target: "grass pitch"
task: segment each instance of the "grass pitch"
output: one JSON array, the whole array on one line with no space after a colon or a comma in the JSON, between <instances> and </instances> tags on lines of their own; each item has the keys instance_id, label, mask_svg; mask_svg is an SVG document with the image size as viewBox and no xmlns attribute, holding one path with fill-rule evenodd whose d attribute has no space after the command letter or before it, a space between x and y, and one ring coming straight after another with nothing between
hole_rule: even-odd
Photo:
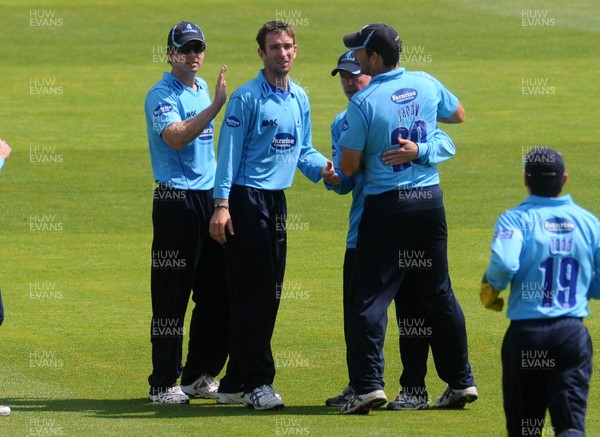
<instances>
[{"instance_id":1,"label":"grass pitch","mask_svg":"<svg viewBox=\"0 0 600 437\"><path fill-rule=\"evenodd\" d=\"M504 316L484 310L478 301L478 284L489 257L489 245L496 216L525 198L521 169L523 157L532 146L545 145L563 151L570 174L567 190L579 204L600 215L596 191L600 183L595 163L599 136L596 104L600 96L598 46L600 8L594 0L503 1L453 0L403 2L339 0L286 3L271 1L159 2L103 0L0 1L0 22L2 26L1 135L14 149L0 177L0 280L6 307L6 322L0 329L0 403L12 406L13 415L0 418L0 435L243 435L504 436L500 375L500 344L508 322ZM206 33L208 47L202 75L213 88L220 65L226 62L229 93L256 74L261 65L254 38L262 22L278 18L296 24L299 52L291 77L306 89L311 100L314 145L326 154L330 154L329 123L346 105L338 80L329 74L343 48L340 37L370 22L387 22L397 29L404 40L403 66L432 73L460 98L468 114L463 125L444 127L457 143L457 156L440 167L448 214L451 277L466 316L471 359L481 399L461 411L374 412L364 417L345 417L322 403L347 383L342 335L341 270L350 197L338 197L298 175L287 196L290 215L298 225L289 232L289 252L284 294L273 343L278 372L275 382L287 405L281 412L254 412L238 406L219 406L203 399L181 407L151 405L146 399L150 359L149 325L150 317L149 281L152 184L143 112L144 96L167 68L163 48L169 27L183 19L197 22ZM386 393L390 399L397 395L400 366L397 350L397 329L391 312L386 352ZM589 436L600 436L600 381L593 375L587 422ZM592 317L586 322L596 343L600 342L600 304L592 302ZM427 383L430 396L438 396L444 387L430 361ZM545 435L554 435L548 423Z\"/></svg>"}]
</instances>

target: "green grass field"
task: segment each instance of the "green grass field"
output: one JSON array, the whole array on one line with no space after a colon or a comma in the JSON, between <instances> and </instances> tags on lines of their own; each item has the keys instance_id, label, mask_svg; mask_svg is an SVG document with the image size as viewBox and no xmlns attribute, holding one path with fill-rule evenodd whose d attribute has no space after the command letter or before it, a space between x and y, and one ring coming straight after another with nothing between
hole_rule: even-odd
<instances>
[{"instance_id":1,"label":"green grass field","mask_svg":"<svg viewBox=\"0 0 600 437\"><path fill-rule=\"evenodd\" d=\"M193 435L504 436L499 353L507 317L483 309L478 300L479 280L488 261L493 225L499 213L524 199L521 160L530 148L542 144L562 150L571 176L566 190L579 204L599 215L597 163L600 130L595 116L600 95L598 46L600 7L596 0L419 0L411 2L368 1L236 1L46 0L17 2L1 0L0 136L11 144L13 153L0 176L0 279L7 315L0 332L0 404L12 406L13 414L0 418L0 436L62 435ZM287 405L281 412L256 412L237 406L220 406L203 399L181 407L153 405L146 400L150 358L149 326L150 316L149 280L153 181L149 161L143 109L145 94L167 68L163 54L167 31L183 18L198 23L207 35L208 50L201 74L213 88L220 64L228 64L228 93L255 75L261 66L254 38L263 22L281 18L296 24L299 53L291 77L308 91L312 106L314 146L329 155L329 124L346 105L338 80L329 74L343 48L340 37L370 22L384 21L396 27L405 42L404 66L433 74L460 98L467 111L466 123L445 128L457 145L457 156L440 167L450 230L450 267L454 288L466 314L471 359L481 399L461 411L375 412L363 417L345 417L322 403L347 384L342 333L341 270L350 198L333 195L299 175L288 193L289 213L300 226L290 232L285 290L289 291L281 306L273 344L279 370L275 382ZM386 393L390 399L397 395L400 369L396 329L391 312L386 351ZM600 436L600 379L593 375L587 422L589 436ZM592 317L586 322L595 341L595 369L600 369L600 304L592 302ZM427 382L430 396L439 396L444 387L430 361ZM545 435L554 435L548 423Z\"/></svg>"}]
</instances>

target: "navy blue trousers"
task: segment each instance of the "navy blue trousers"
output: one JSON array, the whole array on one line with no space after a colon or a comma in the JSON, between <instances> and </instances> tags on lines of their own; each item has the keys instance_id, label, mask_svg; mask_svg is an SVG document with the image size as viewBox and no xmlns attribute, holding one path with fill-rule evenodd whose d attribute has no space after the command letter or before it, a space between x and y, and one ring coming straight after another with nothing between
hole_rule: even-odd
<instances>
[{"instance_id":1,"label":"navy blue trousers","mask_svg":"<svg viewBox=\"0 0 600 437\"><path fill-rule=\"evenodd\" d=\"M180 190L160 186L154 191L153 214L154 232L152 246L151 288L152 306L151 334L153 370L147 381L154 390L174 385L180 376L182 385L189 385L204 373L216 377L225 365L229 347L229 305L225 269L224 249L209 236L208 230L214 207L212 191L198 191ZM190 321L188 351L185 367L182 366L182 353L184 320L191 293L194 304Z\"/></svg>"},{"instance_id":2,"label":"navy blue trousers","mask_svg":"<svg viewBox=\"0 0 600 437\"><path fill-rule=\"evenodd\" d=\"M426 395L426 388L425 379L427 371L427 363L429 348L429 330L420 328L422 317L414 312L411 306L403 304L402 299L407 294L416 291L410 289L416 286L413 282L409 271L406 275L401 287L407 292L398 293L394 299L395 303L397 321L399 332L399 350L403 369L399 380L401 388L408 394L413 396ZM344 337L347 346L350 340L350 325L352 321L350 307L350 287L351 277L354 267L356 248L347 248L344 256L343 273L343 302L344 324ZM349 356L347 355L346 359L349 364Z\"/></svg>"},{"instance_id":3,"label":"navy blue trousers","mask_svg":"<svg viewBox=\"0 0 600 437\"><path fill-rule=\"evenodd\" d=\"M463 388L475 385L469 362L464 314L453 292L448 272L447 253L447 229L441 189L436 186L419 189L389 192L374 196L367 196L359 230L355 268L350 287L350 331L348 349L348 359L350 383L359 394L384 388L383 375L384 367L383 346L387 325L387 309L398 294L401 304L411 307L411 314L419 314L421 329L426 330L438 375L453 388ZM410 286L402 286L409 270L411 275Z\"/></svg>"},{"instance_id":4,"label":"navy blue trousers","mask_svg":"<svg viewBox=\"0 0 600 437\"><path fill-rule=\"evenodd\" d=\"M585 435L585 418L587 407L587 400L592 369L592 343L587 329L581 319L564 317L553 319L512 321L505 335L502 347L502 373L504 408L509 437L525 435L540 435L545 426L546 409L549 412L554 430L553 435Z\"/></svg>"},{"instance_id":5,"label":"navy blue trousers","mask_svg":"<svg viewBox=\"0 0 600 437\"><path fill-rule=\"evenodd\" d=\"M286 234L286 221L287 209L284 191L270 191L235 185L231 189L229 200L231 218L235 236L227 235L227 241L225 245L227 270L231 293L230 301L231 309L231 349L226 374L221 381L220 392L251 392L255 388L264 384L272 384L275 376L275 367L271 343L281 296L285 270L287 245Z\"/></svg>"}]
</instances>

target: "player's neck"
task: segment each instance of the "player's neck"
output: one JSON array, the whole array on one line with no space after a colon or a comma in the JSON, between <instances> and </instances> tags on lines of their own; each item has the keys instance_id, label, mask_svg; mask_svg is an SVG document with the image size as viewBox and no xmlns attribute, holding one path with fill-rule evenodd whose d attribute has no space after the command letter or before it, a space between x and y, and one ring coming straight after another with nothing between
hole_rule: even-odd
<instances>
[{"instance_id":1,"label":"player's neck","mask_svg":"<svg viewBox=\"0 0 600 437\"><path fill-rule=\"evenodd\" d=\"M264 74L266 81L273 86L279 89L286 90L288 89L289 82L289 78L287 74L283 76L277 76L265 70L264 69Z\"/></svg>"},{"instance_id":2,"label":"player's neck","mask_svg":"<svg viewBox=\"0 0 600 437\"><path fill-rule=\"evenodd\" d=\"M392 66L386 66L380 65L382 66L378 66L378 68L374 69L377 71L373 71L372 77L374 77L380 74L382 74L387 73L396 69L400 67L398 65Z\"/></svg>"},{"instance_id":3,"label":"player's neck","mask_svg":"<svg viewBox=\"0 0 600 437\"><path fill-rule=\"evenodd\" d=\"M188 87L195 89L196 88L195 83L195 76L196 76L195 72L191 72L189 73L180 71L180 70L173 69L171 72L178 80Z\"/></svg>"}]
</instances>

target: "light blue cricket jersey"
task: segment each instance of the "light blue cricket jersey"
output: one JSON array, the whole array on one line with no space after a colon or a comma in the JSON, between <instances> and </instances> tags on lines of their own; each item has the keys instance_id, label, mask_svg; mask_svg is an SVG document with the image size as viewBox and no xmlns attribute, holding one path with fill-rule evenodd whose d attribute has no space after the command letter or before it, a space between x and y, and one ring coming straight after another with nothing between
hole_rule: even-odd
<instances>
[{"instance_id":1,"label":"light blue cricket jersey","mask_svg":"<svg viewBox=\"0 0 600 437\"><path fill-rule=\"evenodd\" d=\"M148 139L153 173L156 181L169 187L190 190L208 190L213 188L216 165L214 149L214 120L209 124L200 135L177 152L168 146L161 136L162 131L171 124L189 119L197 115L207 108L211 103L208 87L205 81L200 78L196 78L197 91L185 85L169 72L165 72L161 80L150 89L146 97L145 106Z\"/></svg>"},{"instance_id":2,"label":"light blue cricket jersey","mask_svg":"<svg viewBox=\"0 0 600 437\"><path fill-rule=\"evenodd\" d=\"M228 199L232 184L267 190L282 190L291 186L296 167L307 177L315 183L319 181L321 168L327 163L327 159L312 147L312 141L309 100L303 89L289 80L289 93L283 98L275 93L265 78L261 69L257 77L238 88L230 97L219 136L218 157L215 185L214 197Z\"/></svg>"},{"instance_id":3,"label":"light blue cricket jersey","mask_svg":"<svg viewBox=\"0 0 600 437\"><path fill-rule=\"evenodd\" d=\"M424 72L409 72L400 67L391 71L376 75L367 86L353 96L349 104L340 144L349 149L362 151L365 164L365 193L369 195L378 194L395 189L406 189L430 186L439 184L439 175L434 160L429 159L429 155L438 155L445 152L436 150L436 144L429 141L438 129L437 124L437 117L448 117L455 113L459 104L459 100L435 78ZM386 165L382 160L383 152L398 147L397 137L409 139L419 145L419 153L417 159L409 163L393 166Z\"/></svg>"},{"instance_id":4,"label":"light blue cricket jersey","mask_svg":"<svg viewBox=\"0 0 600 437\"><path fill-rule=\"evenodd\" d=\"M353 177L349 177L342 174L339 170L339 163L343 148L340 143L340 138L345 121L346 110L336 116L331 126L332 150L333 163L337 173L341 177L342 181L340 185L334 186L325 183L326 188L342 195L352 192L353 197L349 215L349 226L347 238L346 247L351 249L356 248L358 233L358 229L364 208L365 195L364 191L365 177L363 171ZM441 130L437 129L433 137L428 141L432 146L429 153L421 159L421 164L438 164L454 156L455 152L455 147L449 136Z\"/></svg>"},{"instance_id":5,"label":"light blue cricket jersey","mask_svg":"<svg viewBox=\"0 0 600 437\"><path fill-rule=\"evenodd\" d=\"M365 178L362 172L352 177L348 177L342 174L339 163L342 152L342 147L339 142L345 120L346 111L337 115L331 125L332 153L332 160L337 173L340 177L342 181L340 185L334 186L325 183L326 188L342 195L352 192L352 201L349 213L349 225L346 243L346 247L350 249L355 249L357 244L358 234L358 228L364 208L364 203L365 195L363 190Z\"/></svg>"},{"instance_id":6,"label":"light blue cricket jersey","mask_svg":"<svg viewBox=\"0 0 600 437\"><path fill-rule=\"evenodd\" d=\"M518 206L505 212L498 219L495 228L490 264L486 272L487 280L494 289L504 290L510 282L511 290L508 300L507 317L512 320L553 318L561 316L584 317L589 315L588 298L600 298L600 223L594 215L575 204L569 194L555 199L531 195Z\"/></svg>"}]
</instances>

